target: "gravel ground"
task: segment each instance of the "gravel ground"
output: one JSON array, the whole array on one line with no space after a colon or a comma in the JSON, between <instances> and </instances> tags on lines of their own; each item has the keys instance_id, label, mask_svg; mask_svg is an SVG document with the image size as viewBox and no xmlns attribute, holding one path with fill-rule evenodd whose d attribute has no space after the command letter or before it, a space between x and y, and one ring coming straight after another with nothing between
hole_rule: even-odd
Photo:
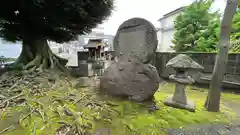
<instances>
[{"instance_id":1,"label":"gravel ground","mask_svg":"<svg viewBox=\"0 0 240 135\"><path fill-rule=\"evenodd\" d=\"M191 127L190 127L187 129L169 129L168 134L169 135L240 135L240 122L237 124L235 123L227 125L225 124L216 124L202 125Z\"/></svg>"}]
</instances>

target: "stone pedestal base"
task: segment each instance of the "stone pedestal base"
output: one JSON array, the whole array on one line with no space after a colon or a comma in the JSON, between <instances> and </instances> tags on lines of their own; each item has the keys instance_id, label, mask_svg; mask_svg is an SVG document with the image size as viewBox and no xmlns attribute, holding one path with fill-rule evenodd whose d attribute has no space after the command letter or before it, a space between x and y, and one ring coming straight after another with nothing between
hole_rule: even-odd
<instances>
[{"instance_id":1,"label":"stone pedestal base","mask_svg":"<svg viewBox=\"0 0 240 135\"><path fill-rule=\"evenodd\" d=\"M195 105L194 101L189 100L188 99L186 104L179 103L173 100L173 96L170 96L166 98L164 102L165 105L170 106L176 108L184 109L192 112L195 112Z\"/></svg>"}]
</instances>

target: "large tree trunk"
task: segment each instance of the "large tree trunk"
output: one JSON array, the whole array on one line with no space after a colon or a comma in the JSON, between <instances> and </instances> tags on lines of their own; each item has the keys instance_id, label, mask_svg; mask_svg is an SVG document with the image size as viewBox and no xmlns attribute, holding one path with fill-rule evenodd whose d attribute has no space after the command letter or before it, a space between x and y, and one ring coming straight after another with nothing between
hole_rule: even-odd
<instances>
[{"instance_id":1,"label":"large tree trunk","mask_svg":"<svg viewBox=\"0 0 240 135\"><path fill-rule=\"evenodd\" d=\"M27 41L23 41L22 46L22 50L19 57L18 58L15 63L15 64L19 65L18 64L24 65L26 64L34 58L35 51L30 49L32 48L30 47L31 43Z\"/></svg>"},{"instance_id":2,"label":"large tree trunk","mask_svg":"<svg viewBox=\"0 0 240 135\"><path fill-rule=\"evenodd\" d=\"M67 60L61 58L55 55L51 50L48 44L46 39L38 39L33 41L31 40L23 41L22 47L22 51L17 61L16 60L16 64L21 64L23 65L23 69L30 70L28 69L34 70L43 71L44 69L53 68L57 69L64 70L64 65L66 64Z\"/></svg>"},{"instance_id":3,"label":"large tree trunk","mask_svg":"<svg viewBox=\"0 0 240 135\"><path fill-rule=\"evenodd\" d=\"M208 111L217 112L219 111L220 103L220 96L222 83L228 58L228 53L230 41L231 28L232 22L233 17L236 12L238 0L227 0L227 2L224 13L223 18L221 24L221 29L219 45L219 51L217 55L215 64L213 72L212 77L210 84L210 89L208 93L208 96L206 101L205 106Z\"/></svg>"}]
</instances>

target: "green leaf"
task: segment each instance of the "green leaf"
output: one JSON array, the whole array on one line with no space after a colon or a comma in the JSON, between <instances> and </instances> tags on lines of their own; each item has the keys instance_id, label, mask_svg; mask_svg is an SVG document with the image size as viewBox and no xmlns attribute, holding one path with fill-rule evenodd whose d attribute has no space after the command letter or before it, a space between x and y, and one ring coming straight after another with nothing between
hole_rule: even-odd
<instances>
[{"instance_id":1,"label":"green leaf","mask_svg":"<svg viewBox=\"0 0 240 135\"><path fill-rule=\"evenodd\" d=\"M174 38L173 40L174 46L173 48L177 51L187 51L191 50L200 51L206 51L209 49L203 49L207 46L211 46L211 48L215 49L214 47L215 43L218 39L218 29L220 25L220 14L219 12L215 12L213 13L209 10L212 4L212 0L199 0L201 1L196 1L191 4L191 5L187 6L183 12L178 17L177 15L174 25L175 29L176 27L176 31L174 34ZM204 37L203 38L200 43L197 43L198 42L200 37ZM212 39L210 41L209 38L211 35ZM196 43L198 46L199 47L196 47ZM207 41L202 41L203 39Z\"/></svg>"}]
</instances>

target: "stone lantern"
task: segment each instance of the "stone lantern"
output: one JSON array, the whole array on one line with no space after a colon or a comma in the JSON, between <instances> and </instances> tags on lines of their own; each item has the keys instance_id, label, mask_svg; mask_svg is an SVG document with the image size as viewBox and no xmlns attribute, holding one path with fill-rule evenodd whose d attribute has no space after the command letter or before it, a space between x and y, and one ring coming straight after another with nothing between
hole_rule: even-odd
<instances>
[{"instance_id":1,"label":"stone lantern","mask_svg":"<svg viewBox=\"0 0 240 135\"><path fill-rule=\"evenodd\" d=\"M164 102L165 105L171 106L177 108L185 109L194 112L195 110L195 103L192 101L187 99L186 93L185 90L185 86L188 84L192 84L195 82L194 79L186 74L186 71L191 70L202 70L203 68L203 67L194 61L188 56L184 54L180 54L170 60L166 65L167 68L171 68L175 69L176 73L177 74L171 75L170 74L169 79L175 81L176 83L176 87L173 96L169 96Z\"/></svg>"}]
</instances>

